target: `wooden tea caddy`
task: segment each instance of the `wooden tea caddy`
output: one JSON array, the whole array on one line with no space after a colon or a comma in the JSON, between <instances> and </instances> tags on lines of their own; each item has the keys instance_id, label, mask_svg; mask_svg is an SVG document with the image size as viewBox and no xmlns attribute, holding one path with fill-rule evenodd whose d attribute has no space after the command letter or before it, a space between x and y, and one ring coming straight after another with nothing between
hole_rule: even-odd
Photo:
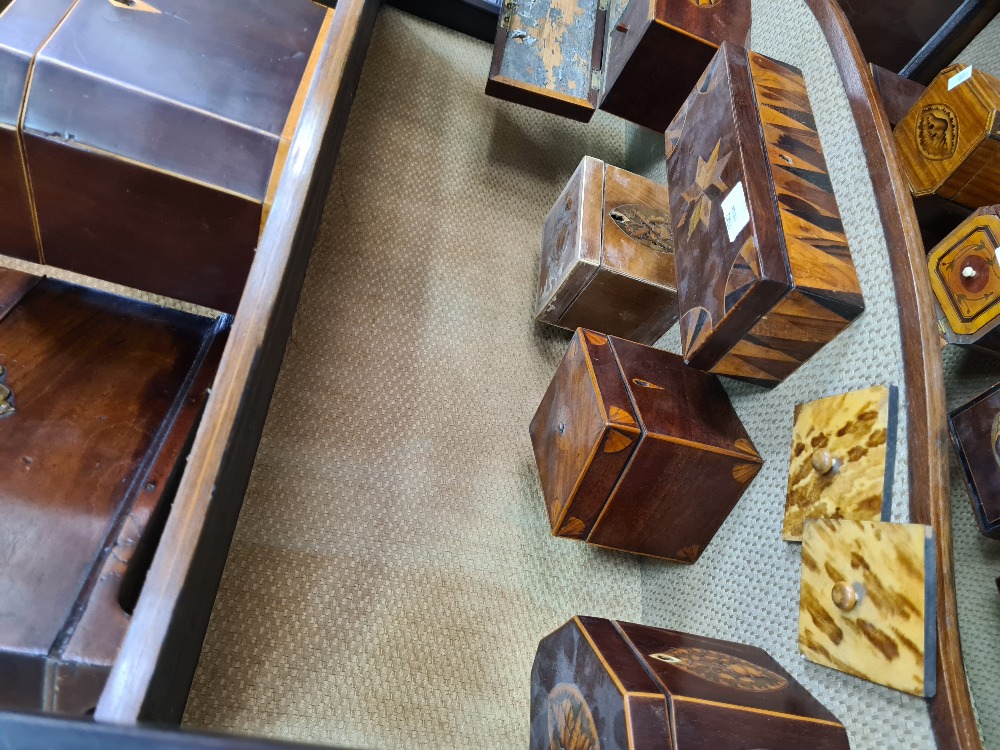
<instances>
[{"instance_id":1,"label":"wooden tea caddy","mask_svg":"<svg viewBox=\"0 0 1000 750\"><path fill-rule=\"evenodd\" d=\"M0 199L5 207L0 218L0 252L228 312L235 312L260 238L322 48L329 38L332 11L308 0L219 0L193 4L184 0L129 1L109 0L13 0L0 15Z\"/></svg>"},{"instance_id":2,"label":"wooden tea caddy","mask_svg":"<svg viewBox=\"0 0 1000 750\"><path fill-rule=\"evenodd\" d=\"M673 246L668 209L668 193L666 187L589 156L584 158L544 222L536 320L571 330L584 327L651 345L678 320Z\"/></svg>"},{"instance_id":3,"label":"wooden tea caddy","mask_svg":"<svg viewBox=\"0 0 1000 750\"><path fill-rule=\"evenodd\" d=\"M739 47L724 43L666 133L667 175L674 232L681 335L685 362L700 369L774 388L861 314L864 304L802 77L797 69Z\"/></svg>"},{"instance_id":4,"label":"wooden tea caddy","mask_svg":"<svg viewBox=\"0 0 1000 750\"><path fill-rule=\"evenodd\" d=\"M543 398L529 428L552 534L601 546L688 563L696 562L761 467L763 463L717 378L684 365L677 355L592 331L579 329ZM697 493L686 488L686 477L699 476Z\"/></svg>"},{"instance_id":5,"label":"wooden tea caddy","mask_svg":"<svg viewBox=\"0 0 1000 750\"><path fill-rule=\"evenodd\" d=\"M746 748L809 747L818 750L846 750L850 747L844 726L766 652L755 647L663 629L593 617L576 617L540 641L532 670L530 750L602 748L608 750L742 750Z\"/></svg>"}]
</instances>

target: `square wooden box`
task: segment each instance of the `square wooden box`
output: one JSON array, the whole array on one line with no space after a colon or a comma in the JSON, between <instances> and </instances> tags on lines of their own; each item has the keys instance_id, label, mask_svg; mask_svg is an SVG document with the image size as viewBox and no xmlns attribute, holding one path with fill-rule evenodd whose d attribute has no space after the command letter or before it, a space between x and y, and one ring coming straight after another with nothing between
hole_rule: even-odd
<instances>
[{"instance_id":1,"label":"square wooden box","mask_svg":"<svg viewBox=\"0 0 1000 750\"><path fill-rule=\"evenodd\" d=\"M1 708L80 714L94 708L123 639L152 551L153 527L163 522L220 356L228 323L145 304L57 281L0 268L0 515L3 527L0 591L4 624L0 631L0 702Z\"/></svg>"},{"instance_id":2,"label":"square wooden box","mask_svg":"<svg viewBox=\"0 0 1000 750\"><path fill-rule=\"evenodd\" d=\"M666 187L591 157L584 158L544 222L536 320L572 330L582 326L647 344L653 343L677 321L674 257L667 206L669 198Z\"/></svg>"},{"instance_id":3,"label":"square wooden box","mask_svg":"<svg viewBox=\"0 0 1000 750\"><path fill-rule=\"evenodd\" d=\"M1000 202L1000 80L967 65L951 65L940 72L894 130L899 157L915 197L935 195L972 209Z\"/></svg>"},{"instance_id":4,"label":"square wooden box","mask_svg":"<svg viewBox=\"0 0 1000 750\"><path fill-rule=\"evenodd\" d=\"M674 631L592 617L576 617L540 642L532 669L530 750L601 748L605 750L741 750L748 748L812 748L816 750L848 750L847 733L841 723L767 653L754 647Z\"/></svg>"},{"instance_id":5,"label":"square wooden box","mask_svg":"<svg viewBox=\"0 0 1000 750\"><path fill-rule=\"evenodd\" d=\"M98 0L15 0L0 17L0 73L8 74L0 99L0 191L11 232L0 234L0 251L118 283L233 313L238 304L322 44L327 35L333 12L308 0L214 0L210 3L160 0L154 4Z\"/></svg>"},{"instance_id":6,"label":"square wooden box","mask_svg":"<svg viewBox=\"0 0 1000 750\"><path fill-rule=\"evenodd\" d=\"M779 384L864 311L863 300L801 74L796 68L724 43L666 133L667 170L673 223L682 345L685 361L697 368L770 387Z\"/></svg>"},{"instance_id":7,"label":"square wooden box","mask_svg":"<svg viewBox=\"0 0 1000 750\"><path fill-rule=\"evenodd\" d=\"M990 388L967 403L951 412L949 416L949 429L970 498L972 509L981 533L993 539L1000 539L1000 383Z\"/></svg>"},{"instance_id":8,"label":"square wooden box","mask_svg":"<svg viewBox=\"0 0 1000 750\"><path fill-rule=\"evenodd\" d=\"M608 18L601 109L658 132L664 132L722 43L746 44L750 29L751 3L746 0L618 0L612 2Z\"/></svg>"},{"instance_id":9,"label":"square wooden box","mask_svg":"<svg viewBox=\"0 0 1000 750\"><path fill-rule=\"evenodd\" d=\"M579 328L531 423L530 432L550 524L555 535L631 552L692 564L698 559L763 464L718 379L684 365L678 355ZM697 476L697 492L689 484Z\"/></svg>"}]
</instances>

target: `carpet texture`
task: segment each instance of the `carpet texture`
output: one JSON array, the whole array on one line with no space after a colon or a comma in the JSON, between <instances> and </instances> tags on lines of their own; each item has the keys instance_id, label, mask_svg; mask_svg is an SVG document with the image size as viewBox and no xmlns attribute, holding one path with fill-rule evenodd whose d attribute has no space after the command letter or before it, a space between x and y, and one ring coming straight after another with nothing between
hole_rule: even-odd
<instances>
[{"instance_id":1,"label":"carpet texture","mask_svg":"<svg viewBox=\"0 0 1000 750\"><path fill-rule=\"evenodd\" d=\"M526 746L530 667L538 640L576 613L609 616L751 643L766 648L848 726L854 749L934 747L925 702L803 661L796 647L800 550L780 540L794 403L876 383L899 385L902 398L894 488L896 520L906 520L905 404L899 330L886 248L858 138L828 48L802 0L754 0L754 48L803 68L868 306L860 320L777 390L727 383L736 407L767 464L697 565L686 568L604 551L549 536L526 427L568 343L568 334L532 323L540 234L545 215L584 154L662 178L662 140L600 113L586 126L487 98L482 94L491 52L486 45L387 8L379 18L277 389L187 709L187 725L361 748L513 749ZM675 330L660 345L677 351Z\"/></svg>"}]
</instances>

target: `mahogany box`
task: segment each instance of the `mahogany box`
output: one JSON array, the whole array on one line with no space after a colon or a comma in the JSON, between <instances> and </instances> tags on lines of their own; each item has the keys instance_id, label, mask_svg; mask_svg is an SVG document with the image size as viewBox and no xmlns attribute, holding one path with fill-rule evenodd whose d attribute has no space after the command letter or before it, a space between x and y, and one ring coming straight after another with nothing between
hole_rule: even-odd
<instances>
[{"instance_id":1,"label":"mahogany box","mask_svg":"<svg viewBox=\"0 0 1000 750\"><path fill-rule=\"evenodd\" d=\"M693 564L706 548L763 463L717 378L684 365L679 356L629 341L579 328L531 422L530 433L552 534L601 546Z\"/></svg>"},{"instance_id":2,"label":"mahogany box","mask_svg":"<svg viewBox=\"0 0 1000 750\"><path fill-rule=\"evenodd\" d=\"M927 260L931 286L937 302L939 328L947 343L965 346L1000 356L1000 274L996 252L1000 244L1000 206L989 206L977 210L933 248Z\"/></svg>"},{"instance_id":3,"label":"mahogany box","mask_svg":"<svg viewBox=\"0 0 1000 750\"><path fill-rule=\"evenodd\" d=\"M0 268L0 594L0 708L82 715L94 708L118 652L193 436L226 336L228 318L213 319L160 308L58 281Z\"/></svg>"},{"instance_id":4,"label":"mahogany box","mask_svg":"<svg viewBox=\"0 0 1000 750\"><path fill-rule=\"evenodd\" d=\"M677 320L674 259L666 187L591 157L584 158L545 220L542 243L538 302L535 319L573 331L581 326L651 345Z\"/></svg>"},{"instance_id":5,"label":"mahogany box","mask_svg":"<svg viewBox=\"0 0 1000 750\"><path fill-rule=\"evenodd\" d=\"M949 427L959 464L961 468L977 523L982 534L993 539L1000 539L1000 384L997 384L949 414Z\"/></svg>"},{"instance_id":6,"label":"mahogany box","mask_svg":"<svg viewBox=\"0 0 1000 750\"><path fill-rule=\"evenodd\" d=\"M971 209L1000 202L1000 80L967 65L952 65L941 71L894 130L899 156L914 196L935 195Z\"/></svg>"},{"instance_id":7,"label":"mahogany box","mask_svg":"<svg viewBox=\"0 0 1000 750\"><path fill-rule=\"evenodd\" d=\"M501 10L486 94L582 121L589 121L598 108L662 133L719 45L725 41L744 44L750 29L750 0L604 0L543 0L539 2L505 1Z\"/></svg>"},{"instance_id":8,"label":"mahogany box","mask_svg":"<svg viewBox=\"0 0 1000 750\"><path fill-rule=\"evenodd\" d=\"M580 615L540 641L532 670L530 749L604 750L745 750L752 748L810 748L814 750L848 750L849 742L844 726L764 650L750 646L646 626Z\"/></svg>"},{"instance_id":9,"label":"mahogany box","mask_svg":"<svg viewBox=\"0 0 1000 750\"><path fill-rule=\"evenodd\" d=\"M751 17L750 0L617 0L609 13L601 109L658 132L664 132L722 43L742 45L748 41Z\"/></svg>"},{"instance_id":10,"label":"mahogany box","mask_svg":"<svg viewBox=\"0 0 1000 750\"><path fill-rule=\"evenodd\" d=\"M231 312L236 310L323 42L328 35L333 11L307 0L14 0L0 16L0 194L4 204L0 252L49 264L113 282Z\"/></svg>"},{"instance_id":11,"label":"mahogany box","mask_svg":"<svg viewBox=\"0 0 1000 750\"><path fill-rule=\"evenodd\" d=\"M779 384L859 316L865 307L801 72L792 67L733 45L723 44L666 133L667 173L675 248L681 339L685 361L693 367L770 387Z\"/></svg>"}]
</instances>

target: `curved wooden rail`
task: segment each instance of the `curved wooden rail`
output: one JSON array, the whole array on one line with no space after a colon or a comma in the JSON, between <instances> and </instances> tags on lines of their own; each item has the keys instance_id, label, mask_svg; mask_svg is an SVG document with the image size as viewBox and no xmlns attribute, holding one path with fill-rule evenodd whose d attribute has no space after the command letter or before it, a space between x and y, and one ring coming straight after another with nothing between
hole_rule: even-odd
<instances>
[{"instance_id":1,"label":"curved wooden rail","mask_svg":"<svg viewBox=\"0 0 1000 750\"><path fill-rule=\"evenodd\" d=\"M951 529L945 390L932 293L926 270L925 252L906 180L899 164L894 138L867 64L848 21L835 0L806 0L829 44L849 100L867 162L889 251L900 318L908 412L908 447L911 520L934 526L938 552L938 693L929 703L932 722L939 748L970 750L982 750L963 663L959 633Z\"/></svg>"}]
</instances>

